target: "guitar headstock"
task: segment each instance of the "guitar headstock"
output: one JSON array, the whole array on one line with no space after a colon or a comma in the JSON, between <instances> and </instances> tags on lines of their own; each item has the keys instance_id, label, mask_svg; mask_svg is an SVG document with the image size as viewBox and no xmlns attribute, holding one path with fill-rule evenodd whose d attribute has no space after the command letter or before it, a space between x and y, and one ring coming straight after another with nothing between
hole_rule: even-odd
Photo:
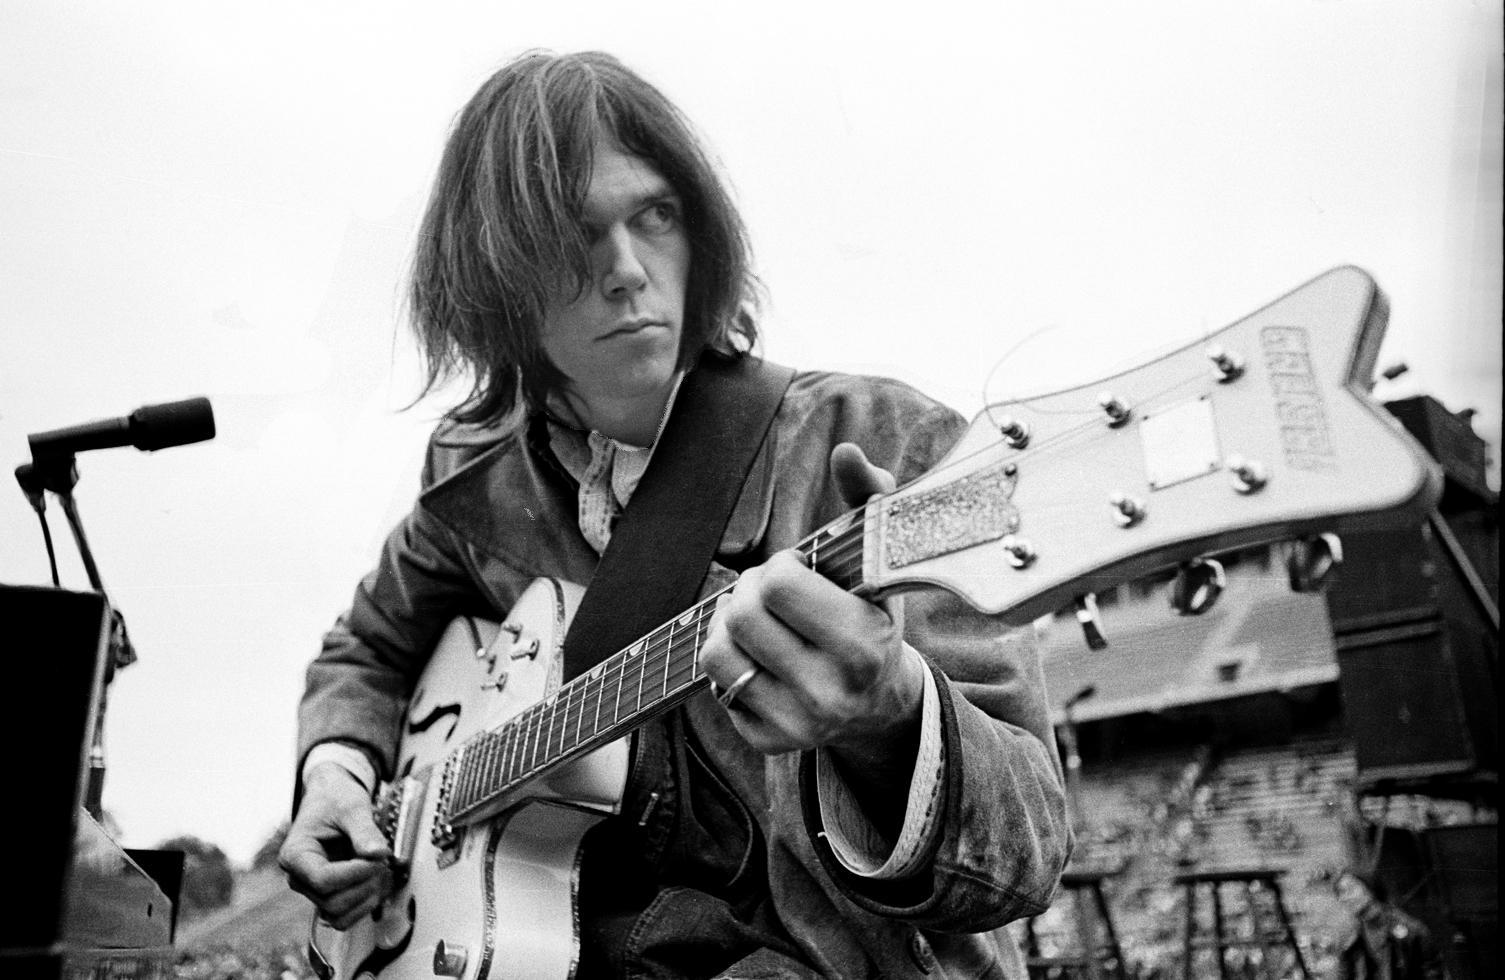
<instances>
[{"instance_id":1,"label":"guitar headstock","mask_svg":"<svg viewBox=\"0 0 1505 980\"><path fill-rule=\"evenodd\" d=\"M1204 340L1102 381L985 409L945 460L927 475L868 505L863 580L879 591L931 583L958 593L978 608L1019 623L1056 610L1082 595L1203 555L1290 537L1416 522L1435 504L1441 488L1441 472L1404 428L1367 394L1388 310L1372 278L1357 268L1341 266Z\"/></svg>"}]
</instances>

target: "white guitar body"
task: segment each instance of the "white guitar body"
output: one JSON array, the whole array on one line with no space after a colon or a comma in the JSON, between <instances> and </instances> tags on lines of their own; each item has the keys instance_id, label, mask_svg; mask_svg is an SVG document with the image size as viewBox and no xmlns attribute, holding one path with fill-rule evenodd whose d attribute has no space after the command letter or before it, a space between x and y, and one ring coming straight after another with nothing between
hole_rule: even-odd
<instances>
[{"instance_id":1,"label":"white guitar body","mask_svg":"<svg viewBox=\"0 0 1505 980\"><path fill-rule=\"evenodd\" d=\"M444 634L417 687L408 712L399 755L399 773L417 781L408 785L410 811L399 834L409 842L408 876L375 915L342 934L320 927L315 941L341 980L367 977L402 980L443 975L468 978L568 978L575 972L579 947L574 907L581 839L586 831L619 804L627 773L627 740L620 739L527 785L494 816L459 831L455 846L440 849L429 837L435 816L437 763L467 739L497 726L558 690L561 674L560 651L567 626L582 593L580 586L542 578L530 585L514 606L505 630L485 620L456 620Z\"/></svg>"}]
</instances>

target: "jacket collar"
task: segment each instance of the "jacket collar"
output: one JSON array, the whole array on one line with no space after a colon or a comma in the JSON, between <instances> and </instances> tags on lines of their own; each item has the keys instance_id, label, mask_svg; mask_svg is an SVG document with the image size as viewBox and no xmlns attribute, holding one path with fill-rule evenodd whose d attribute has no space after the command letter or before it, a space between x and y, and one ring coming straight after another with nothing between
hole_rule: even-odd
<instances>
[{"instance_id":1,"label":"jacket collar","mask_svg":"<svg viewBox=\"0 0 1505 980\"><path fill-rule=\"evenodd\" d=\"M529 575L558 577L587 583L599 557L578 531L577 485L550 451L546 420L536 415L517 436L499 439L435 481L420 497L421 506L468 544ZM777 432L776 422L758 453L722 537L717 560L739 570L762 560L759 551L771 511L773 491L773 448ZM473 451L477 441L467 439L463 445Z\"/></svg>"}]
</instances>

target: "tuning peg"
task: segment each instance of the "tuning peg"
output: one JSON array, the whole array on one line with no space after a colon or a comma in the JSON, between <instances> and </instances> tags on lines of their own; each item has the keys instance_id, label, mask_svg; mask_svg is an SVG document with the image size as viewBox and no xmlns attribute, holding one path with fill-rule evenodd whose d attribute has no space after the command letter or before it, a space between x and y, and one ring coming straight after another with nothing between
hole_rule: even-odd
<instances>
[{"instance_id":1,"label":"tuning peg","mask_svg":"<svg viewBox=\"0 0 1505 980\"><path fill-rule=\"evenodd\" d=\"M510 675L504 672L494 677L489 678L480 684L481 691L494 690L500 693L505 687Z\"/></svg>"},{"instance_id":2,"label":"tuning peg","mask_svg":"<svg viewBox=\"0 0 1505 980\"><path fill-rule=\"evenodd\" d=\"M1012 566L1019 569L1027 568L1037 557L1034 547L1028 539L1012 534L1008 534L999 542L1005 551Z\"/></svg>"},{"instance_id":3,"label":"tuning peg","mask_svg":"<svg viewBox=\"0 0 1505 980\"><path fill-rule=\"evenodd\" d=\"M510 654L511 659L516 660L525 658L530 659L535 659L540 649L539 641L536 637L532 638L526 643L522 643L520 636L514 644Z\"/></svg>"},{"instance_id":4,"label":"tuning peg","mask_svg":"<svg viewBox=\"0 0 1505 980\"><path fill-rule=\"evenodd\" d=\"M1145 517L1145 504L1142 499L1119 492L1115 492L1108 497L1113 518L1119 526L1127 528L1137 524Z\"/></svg>"},{"instance_id":5,"label":"tuning peg","mask_svg":"<svg viewBox=\"0 0 1505 980\"><path fill-rule=\"evenodd\" d=\"M1128 421L1132 413L1130 407L1119 398L1110 392L1101 393L1098 400L1100 405L1108 417L1110 427L1118 427Z\"/></svg>"},{"instance_id":6,"label":"tuning peg","mask_svg":"<svg viewBox=\"0 0 1505 980\"><path fill-rule=\"evenodd\" d=\"M1221 563L1211 558L1197 558L1180 565L1173 581L1170 596L1171 605L1179 615L1200 615L1211 609L1218 599L1226 584L1226 573Z\"/></svg>"},{"instance_id":7,"label":"tuning peg","mask_svg":"<svg viewBox=\"0 0 1505 980\"><path fill-rule=\"evenodd\" d=\"M1244 494L1251 494L1263 488L1268 481L1268 475L1266 469L1262 463L1236 455L1230 455L1224 463L1232 476L1235 489Z\"/></svg>"},{"instance_id":8,"label":"tuning peg","mask_svg":"<svg viewBox=\"0 0 1505 980\"><path fill-rule=\"evenodd\" d=\"M1031 433L1028 425L1012 416L1004 416L999 422L999 428L1006 444L1011 448L1017 450L1021 450L1028 446Z\"/></svg>"},{"instance_id":9,"label":"tuning peg","mask_svg":"<svg viewBox=\"0 0 1505 980\"><path fill-rule=\"evenodd\" d=\"M500 630L510 634L515 640L520 637L523 629L522 625L512 620L507 620L500 624Z\"/></svg>"},{"instance_id":10,"label":"tuning peg","mask_svg":"<svg viewBox=\"0 0 1505 980\"><path fill-rule=\"evenodd\" d=\"M1343 560L1341 541L1336 534L1325 533L1318 535L1295 539L1288 543L1286 554L1287 569L1291 590L1300 593L1316 592L1323 589L1328 583L1334 570Z\"/></svg>"},{"instance_id":11,"label":"tuning peg","mask_svg":"<svg viewBox=\"0 0 1505 980\"><path fill-rule=\"evenodd\" d=\"M1236 355L1230 353L1220 346L1215 346L1207 349L1207 355L1212 362L1219 382L1224 383L1231 382L1243 374L1245 367L1243 359Z\"/></svg>"},{"instance_id":12,"label":"tuning peg","mask_svg":"<svg viewBox=\"0 0 1505 980\"><path fill-rule=\"evenodd\" d=\"M1103 632L1095 594L1090 592L1075 597L1075 615L1082 628L1087 645L1092 650L1101 650L1107 647L1108 643Z\"/></svg>"}]
</instances>

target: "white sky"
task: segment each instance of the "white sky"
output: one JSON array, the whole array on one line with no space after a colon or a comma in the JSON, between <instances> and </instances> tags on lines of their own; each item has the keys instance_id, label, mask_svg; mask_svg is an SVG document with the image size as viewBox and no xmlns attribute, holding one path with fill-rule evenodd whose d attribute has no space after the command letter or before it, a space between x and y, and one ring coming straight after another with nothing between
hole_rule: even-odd
<instances>
[{"instance_id":1,"label":"white sky","mask_svg":"<svg viewBox=\"0 0 1505 980\"><path fill-rule=\"evenodd\" d=\"M201 393L213 401L220 434L213 442L146 455L126 449L80 455L77 501L103 576L141 655L110 689L106 801L130 847L193 832L244 863L288 809L296 700L305 663L415 489L419 451L440 404L398 413L414 392L414 360L394 306L415 223L450 118L481 80L510 55L530 46L610 49L655 81L697 121L732 177L773 299L765 352L784 363L900 376L972 415L993 365L1025 333L1053 331L997 372L992 395L1086 381L1174 342L1230 323L1336 264L1366 267L1393 301L1382 366L1404 361L1411 372L1377 395L1433 394L1453 409L1478 408L1477 428L1497 453L1500 427L1500 3L1457 0L928 4L448 2L95 3L5 0L0 6L0 444L7 471L28 458L25 435ZM45 584L49 577L37 520L15 487L0 494L0 583ZM66 587L88 587L60 510L49 508Z\"/></svg>"}]
</instances>

